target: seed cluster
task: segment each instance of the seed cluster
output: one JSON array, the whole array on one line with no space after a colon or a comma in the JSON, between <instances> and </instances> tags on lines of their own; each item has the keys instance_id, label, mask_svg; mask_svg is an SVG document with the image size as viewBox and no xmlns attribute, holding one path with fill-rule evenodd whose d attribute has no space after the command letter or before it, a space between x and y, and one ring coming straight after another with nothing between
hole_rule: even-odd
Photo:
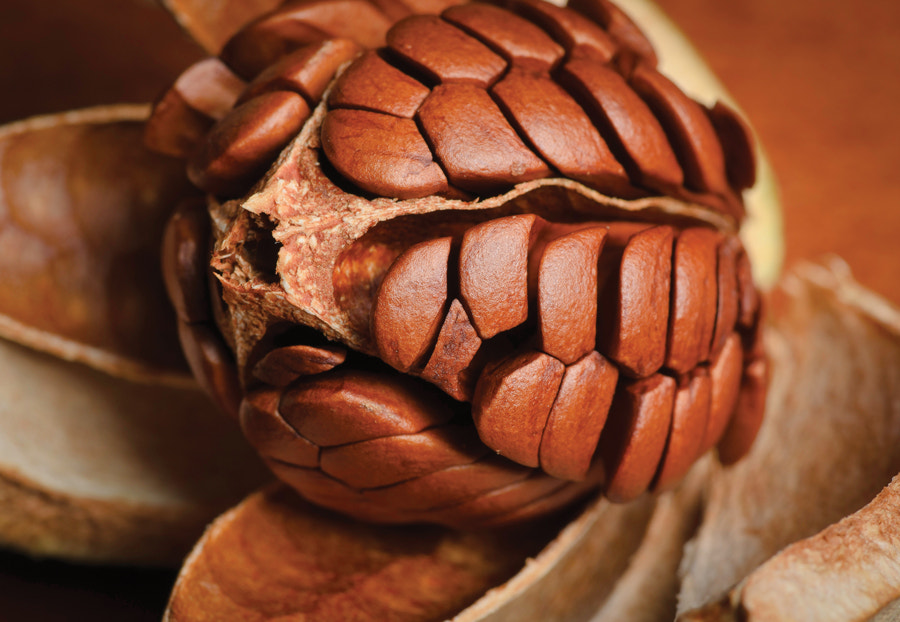
<instances>
[{"instance_id":1,"label":"seed cluster","mask_svg":"<svg viewBox=\"0 0 900 622\"><path fill-rule=\"evenodd\" d=\"M581 0L564 9L538 0L516 0L507 7L475 3L449 7L440 15L410 16L394 25L372 5L356 1L372 18L361 33L346 25L335 30L331 3L293 3L247 27L224 48L221 61L203 61L179 79L161 103L164 113L180 122L151 124L151 141L161 150L190 157L189 173L198 186L220 196L239 196L257 180L306 121L340 67L353 59L331 90L321 139L327 160L358 189L380 196L411 198L437 194L449 196L490 196L526 180L555 176L569 177L610 196L631 198L658 193L705 205L738 219L744 211L738 194L754 180L752 145L746 125L721 102L708 109L690 98L655 68L656 56L642 32L618 9L604 0ZM352 39L328 39L324 32L353 35ZM219 121L204 139L199 139L213 119Z\"/></svg>"},{"instance_id":2,"label":"seed cluster","mask_svg":"<svg viewBox=\"0 0 900 622\"><path fill-rule=\"evenodd\" d=\"M741 332L747 342L756 328L759 305L745 256L736 239L698 226L684 229L631 222L556 224L530 214L489 220L467 230L457 245L451 237L436 238L411 247L395 261L382 282L373 307L372 324L380 358L402 372L422 376L458 400L469 402L482 441L503 455L525 466L539 467L557 477L578 480L586 476L616 391L664 391L668 396L666 405L658 405L661 435L651 453L643 488L649 486L666 440L676 389L704 394L682 403L678 418L691 417L697 443L684 458L667 457L688 464L718 441L735 407L744 365ZM759 356L748 351L747 365Z\"/></svg>"},{"instance_id":3,"label":"seed cluster","mask_svg":"<svg viewBox=\"0 0 900 622\"><path fill-rule=\"evenodd\" d=\"M558 177L623 200L661 195L725 215L719 222L739 223L744 213L739 193L754 182L755 168L749 130L724 104L704 108L657 71L653 47L623 12L605 0L575 0L565 9L537 0L421 7L397 0L317 0L289 3L246 27L226 45L220 58L203 61L187 71L160 101L148 126L147 140L159 150L186 158L190 177L199 187L220 198L240 197L262 178L286 145L314 125L315 172L329 183L319 196L313 179L304 199L312 223L317 199L334 226L304 233L302 217L291 221L292 234L274 240L262 214L251 214L234 202L224 204L222 231L211 231L205 209L197 205L179 208L169 225L163 253L167 286L176 308L185 352L200 383L233 415L274 472L312 501L363 519L382 522L432 522L472 528L505 524L558 509L599 486L615 502L675 486L698 457L714 447L726 465L745 454L762 422L768 367L760 344L761 304L746 255L734 233L649 212L622 221L606 210L578 209L564 199L567 190L522 195L482 213L467 208L525 182ZM282 311L288 299L276 273L280 266L330 283L302 282L315 316L335 304L347 318L357 351L307 330L284 329L286 318L302 318L307 309ZM208 283L210 235L219 246L226 234L230 242L213 265L226 266L229 257L246 264L221 279L252 273L258 259L271 280L228 289L235 306L225 305L215 279ZM259 332L236 364L227 344L236 340L230 313ZM390 208L393 215L351 235L339 229L363 212ZM290 241L314 239L322 255L303 255ZM348 195L360 209L328 212ZM323 263L322 271L304 271L310 256ZM277 298L280 311L253 311ZM419 209L438 197L444 207ZM316 288L335 293L317 299Z\"/></svg>"}]
</instances>

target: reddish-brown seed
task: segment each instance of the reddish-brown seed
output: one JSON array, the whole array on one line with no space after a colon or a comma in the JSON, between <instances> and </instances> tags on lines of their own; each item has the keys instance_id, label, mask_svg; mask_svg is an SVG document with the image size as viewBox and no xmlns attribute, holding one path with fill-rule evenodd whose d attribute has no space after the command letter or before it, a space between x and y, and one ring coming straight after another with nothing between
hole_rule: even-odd
<instances>
[{"instance_id":1,"label":"reddish-brown seed","mask_svg":"<svg viewBox=\"0 0 900 622\"><path fill-rule=\"evenodd\" d=\"M384 44L386 34L392 23L374 4L363 0L295 0L251 23L231 38L222 50L221 57L237 74L247 79L251 79L289 52L308 44L332 38L351 39L365 48L376 48Z\"/></svg>"},{"instance_id":2,"label":"reddish-brown seed","mask_svg":"<svg viewBox=\"0 0 900 622\"><path fill-rule=\"evenodd\" d=\"M413 120L360 110L338 109L329 111L323 122L321 140L327 158L338 171L364 190L377 194L405 199L414 198L445 192L448 188L446 177L438 164L433 160L431 151Z\"/></svg>"},{"instance_id":3,"label":"reddish-brown seed","mask_svg":"<svg viewBox=\"0 0 900 622\"><path fill-rule=\"evenodd\" d=\"M452 185L477 194L489 195L504 190L517 183L548 176L550 169L522 141L488 93L480 87L468 84L438 85L421 106L418 116L425 134Z\"/></svg>"},{"instance_id":4,"label":"reddish-brown seed","mask_svg":"<svg viewBox=\"0 0 900 622\"><path fill-rule=\"evenodd\" d=\"M237 418L242 395L242 391L232 355L219 332L207 323L187 323L178 319L178 333L184 355L197 382L225 413L232 417Z\"/></svg>"},{"instance_id":5,"label":"reddish-brown seed","mask_svg":"<svg viewBox=\"0 0 900 622\"><path fill-rule=\"evenodd\" d=\"M490 449L480 443L473 429L469 426L446 425L431 428L418 433L375 438L341 446L322 448L320 466L323 471L352 486L361 489L381 487L423 476L454 466L472 463L490 453Z\"/></svg>"},{"instance_id":6,"label":"reddish-brown seed","mask_svg":"<svg viewBox=\"0 0 900 622\"><path fill-rule=\"evenodd\" d=\"M537 517L544 516L568 505L577 499L586 495L593 489L599 487L602 480L589 476L584 482L570 482L507 512L487 517L476 523L479 528L493 528L505 525L523 522Z\"/></svg>"},{"instance_id":7,"label":"reddish-brown seed","mask_svg":"<svg viewBox=\"0 0 900 622\"><path fill-rule=\"evenodd\" d=\"M548 72L564 54L564 50L543 30L534 24L502 8L487 4L472 3L452 7L443 12L441 17L471 34L503 56L515 68L535 72Z\"/></svg>"},{"instance_id":8,"label":"reddish-brown seed","mask_svg":"<svg viewBox=\"0 0 900 622\"><path fill-rule=\"evenodd\" d=\"M617 72L586 60L574 59L567 62L562 68L559 78L564 87L584 106L636 184L666 192L679 188L683 180L683 174L663 128L648 107Z\"/></svg>"},{"instance_id":9,"label":"reddish-brown seed","mask_svg":"<svg viewBox=\"0 0 900 622\"><path fill-rule=\"evenodd\" d=\"M716 445L724 433L735 410L741 385L743 362L740 336L735 332L730 335L721 351L710 367L711 391L709 418L700 453L704 453L709 449Z\"/></svg>"},{"instance_id":10,"label":"reddish-brown seed","mask_svg":"<svg viewBox=\"0 0 900 622\"><path fill-rule=\"evenodd\" d=\"M303 380L286 390L281 403L281 414L287 422L303 436L319 446L324 447L353 443L378 437L417 433L429 428L446 423L452 416L450 410L430 393L419 390L410 378L360 371L338 370Z\"/></svg>"},{"instance_id":11,"label":"reddish-brown seed","mask_svg":"<svg viewBox=\"0 0 900 622\"><path fill-rule=\"evenodd\" d=\"M658 370L665 361L669 309L672 247L675 232L668 226L658 226L640 230L629 238L623 252L620 266L604 286L604 291L600 298L602 308L599 314L598 337L599 351L621 365L625 373L637 377L646 377ZM631 230L631 226L612 223L610 227L610 237L618 237L617 229Z\"/></svg>"},{"instance_id":12,"label":"reddish-brown seed","mask_svg":"<svg viewBox=\"0 0 900 622\"><path fill-rule=\"evenodd\" d=\"M247 439L258 451L269 459L278 460L298 466L314 468L318 466L319 458L319 447L297 433L280 415L279 406L282 392L278 389L266 388L250 391L246 394L240 406L240 425Z\"/></svg>"},{"instance_id":13,"label":"reddish-brown seed","mask_svg":"<svg viewBox=\"0 0 900 622\"><path fill-rule=\"evenodd\" d=\"M616 53L616 44L600 26L576 12L538 0L517 0L513 5L517 11L529 19L542 25L567 51L569 59L578 58L601 64L609 62Z\"/></svg>"},{"instance_id":14,"label":"reddish-brown seed","mask_svg":"<svg viewBox=\"0 0 900 622\"><path fill-rule=\"evenodd\" d=\"M181 204L168 220L164 233L161 254L162 272L168 296L180 320L187 323L201 322L210 320L211 308L206 283L209 260L208 242L210 227L209 216L202 201L192 201Z\"/></svg>"},{"instance_id":15,"label":"reddish-brown seed","mask_svg":"<svg viewBox=\"0 0 900 622\"><path fill-rule=\"evenodd\" d=\"M594 349L596 338L597 308L597 262L608 231L603 227L592 227L563 235L547 243L539 260L537 283L537 306L540 349L567 365L573 363Z\"/></svg>"},{"instance_id":16,"label":"reddish-brown seed","mask_svg":"<svg viewBox=\"0 0 900 622\"><path fill-rule=\"evenodd\" d=\"M531 232L536 217L532 215L518 215L484 222L467 230L463 237L460 250L459 265L461 300L471 315L472 322L483 340L522 324L528 317L528 256L531 240Z\"/></svg>"},{"instance_id":17,"label":"reddish-brown seed","mask_svg":"<svg viewBox=\"0 0 900 622\"><path fill-rule=\"evenodd\" d=\"M419 71L427 75L430 81L444 84L455 83L467 83L485 88L491 85L506 68L506 62L482 43L449 23L434 15L420 15L408 18L396 24L387 34L388 47Z\"/></svg>"},{"instance_id":18,"label":"reddish-brown seed","mask_svg":"<svg viewBox=\"0 0 900 622\"><path fill-rule=\"evenodd\" d=\"M483 342L472 325L465 310L459 300L453 299L438 335L433 352L421 374L422 378L434 384L456 400L467 401L471 400L478 372L471 366Z\"/></svg>"},{"instance_id":19,"label":"reddish-brown seed","mask_svg":"<svg viewBox=\"0 0 900 622\"><path fill-rule=\"evenodd\" d=\"M639 63L630 77L630 84L648 104L662 124L676 152L684 174L684 180L689 189L704 192L710 192L724 196L731 192L726 178L724 154L713 126L703 107L683 93L673 82L651 67Z\"/></svg>"},{"instance_id":20,"label":"reddish-brown seed","mask_svg":"<svg viewBox=\"0 0 900 622\"><path fill-rule=\"evenodd\" d=\"M305 46L288 54L266 69L255 78L241 95L240 102L245 102L263 93L275 91L289 91L299 93L312 108L316 105L340 66L356 57L362 51L359 45L349 39L332 39Z\"/></svg>"},{"instance_id":21,"label":"reddish-brown seed","mask_svg":"<svg viewBox=\"0 0 900 622\"><path fill-rule=\"evenodd\" d=\"M651 66L656 66L657 62L656 54L652 45L641 30L630 18L627 14L614 4L605 0L572 0L567 6L591 18L604 27L612 39L622 48L629 51Z\"/></svg>"},{"instance_id":22,"label":"reddish-brown seed","mask_svg":"<svg viewBox=\"0 0 900 622\"><path fill-rule=\"evenodd\" d=\"M727 338L734 329L737 320L739 309L739 298L737 274L737 257L740 250L740 242L736 236L729 236L723 241L718 250L717 278L718 286L716 324L711 344L710 351L713 356L720 352Z\"/></svg>"},{"instance_id":23,"label":"reddish-brown seed","mask_svg":"<svg viewBox=\"0 0 900 622\"><path fill-rule=\"evenodd\" d=\"M686 229L679 234L675 242L673 261L666 366L680 374L687 373L701 362L708 360L715 327L717 307L717 262L718 246L722 236L710 229L695 227Z\"/></svg>"},{"instance_id":24,"label":"reddish-brown seed","mask_svg":"<svg viewBox=\"0 0 900 622\"><path fill-rule=\"evenodd\" d=\"M495 490L523 480L531 474L532 470L512 462L494 453L470 464L455 466L384 488L364 491L366 498L383 505L405 510L427 511L458 504Z\"/></svg>"},{"instance_id":25,"label":"reddish-brown seed","mask_svg":"<svg viewBox=\"0 0 900 622\"><path fill-rule=\"evenodd\" d=\"M611 405L618 378L618 369L596 352L592 352L566 369L542 436L539 455L541 468L548 474L561 479L572 480L582 480L587 477L595 451Z\"/></svg>"},{"instance_id":26,"label":"reddish-brown seed","mask_svg":"<svg viewBox=\"0 0 900 622\"><path fill-rule=\"evenodd\" d=\"M673 410L676 385L674 379L657 373L649 378L620 384L613 401L606 427L600 438L600 456L604 463L607 475L606 495L612 502L625 502L635 499L647 490L657 470L666 442Z\"/></svg>"},{"instance_id":27,"label":"reddish-brown seed","mask_svg":"<svg viewBox=\"0 0 900 622\"><path fill-rule=\"evenodd\" d=\"M298 132L309 115L310 110L304 99L295 93L285 92L273 92L264 94L234 109L232 113L215 126L188 163L188 174L194 184L210 193L222 195L233 195L243 193L264 171L266 166L272 162L278 153Z\"/></svg>"},{"instance_id":28,"label":"reddish-brown seed","mask_svg":"<svg viewBox=\"0 0 900 622\"><path fill-rule=\"evenodd\" d=\"M269 465L278 476L293 486L311 499L334 499L361 498L360 491L322 472L317 468L300 467L289 463L280 464L271 460Z\"/></svg>"},{"instance_id":29,"label":"reddish-brown seed","mask_svg":"<svg viewBox=\"0 0 900 622\"><path fill-rule=\"evenodd\" d=\"M281 387L289 385L300 377L321 373L334 368L343 363L346 357L346 349L340 345L312 346L297 344L274 349L270 351L253 366L253 376L259 380L268 384Z\"/></svg>"},{"instance_id":30,"label":"reddish-brown seed","mask_svg":"<svg viewBox=\"0 0 900 622\"><path fill-rule=\"evenodd\" d=\"M389 507L381 507L369 502L360 491L341 482L317 469L299 467L274 461L266 461L269 467L277 477L297 490L310 501L369 522L409 522L409 516L400 513Z\"/></svg>"},{"instance_id":31,"label":"reddish-brown seed","mask_svg":"<svg viewBox=\"0 0 900 622\"><path fill-rule=\"evenodd\" d=\"M726 155L726 170L729 181L736 190L742 190L753 186L756 178L756 163L754 143L752 132L743 118L721 101L717 101L713 108L708 110L711 121L722 144Z\"/></svg>"},{"instance_id":32,"label":"reddish-brown seed","mask_svg":"<svg viewBox=\"0 0 900 622\"><path fill-rule=\"evenodd\" d=\"M426 86L388 63L376 51L368 51L345 70L334 84L328 98L328 105L333 108L353 108L378 112L411 119L430 91Z\"/></svg>"},{"instance_id":33,"label":"reddish-brown seed","mask_svg":"<svg viewBox=\"0 0 900 622\"><path fill-rule=\"evenodd\" d=\"M483 370L475 390L472 407L472 415L482 441L497 452L520 464L537 468L539 464L539 451L543 432L565 370L564 365L554 358L540 352L526 352L489 365Z\"/></svg>"},{"instance_id":34,"label":"reddish-brown seed","mask_svg":"<svg viewBox=\"0 0 900 622\"><path fill-rule=\"evenodd\" d=\"M709 375L705 367L699 367L678 387L675 398L672 420L664 453L653 484L654 491L662 491L674 488L685 475L699 456L708 420L711 395L711 383Z\"/></svg>"},{"instance_id":35,"label":"reddish-brown seed","mask_svg":"<svg viewBox=\"0 0 900 622\"><path fill-rule=\"evenodd\" d=\"M513 70L492 88L492 92L518 128L544 159L564 175L582 182L602 192L618 196L629 193L631 187L627 174L582 108L555 82L547 76Z\"/></svg>"},{"instance_id":36,"label":"reddish-brown seed","mask_svg":"<svg viewBox=\"0 0 900 622\"><path fill-rule=\"evenodd\" d=\"M448 265L452 241L449 236L425 241L413 246L400 255L393 264L379 287L373 306L372 323L373 334L381 359L402 372L424 363L423 359L430 351L440 329L447 303Z\"/></svg>"},{"instance_id":37,"label":"reddish-brown seed","mask_svg":"<svg viewBox=\"0 0 900 622\"><path fill-rule=\"evenodd\" d=\"M534 471L530 477L513 483L459 504L439 509L440 516L452 522L480 524L484 521L493 518L498 518L530 504L572 484Z\"/></svg>"},{"instance_id":38,"label":"reddish-brown seed","mask_svg":"<svg viewBox=\"0 0 900 622\"><path fill-rule=\"evenodd\" d=\"M218 58L212 57L197 62L180 75L172 87L191 108L216 121L221 120L234 106L246 83L236 75L223 63Z\"/></svg>"},{"instance_id":39,"label":"reddish-brown seed","mask_svg":"<svg viewBox=\"0 0 900 622\"><path fill-rule=\"evenodd\" d=\"M738 461L748 452L754 441L761 426L765 410L768 375L768 364L766 359L762 358L753 361L745 367L736 409L728 426L717 447L720 462L726 466Z\"/></svg>"},{"instance_id":40,"label":"reddish-brown seed","mask_svg":"<svg viewBox=\"0 0 900 622\"><path fill-rule=\"evenodd\" d=\"M206 115L191 108L175 88L170 88L154 106L153 113L147 121L144 130L144 143L149 149L171 157L184 158L189 156L205 138L214 121Z\"/></svg>"}]
</instances>

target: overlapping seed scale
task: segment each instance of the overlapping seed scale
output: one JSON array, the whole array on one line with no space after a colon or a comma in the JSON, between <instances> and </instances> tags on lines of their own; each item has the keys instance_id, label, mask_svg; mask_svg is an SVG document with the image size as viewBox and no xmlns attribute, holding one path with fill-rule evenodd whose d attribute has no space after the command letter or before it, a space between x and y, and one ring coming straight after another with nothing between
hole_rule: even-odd
<instances>
[{"instance_id":1,"label":"overlapping seed scale","mask_svg":"<svg viewBox=\"0 0 900 622\"><path fill-rule=\"evenodd\" d=\"M343 368L319 375L302 378L285 388L264 387L249 391L241 404L240 421L247 438L260 452L277 475L313 502L365 519L380 522L434 522L456 526L481 527L518 521L560 507L599 484L603 472L599 467L585 483L563 482L497 455L481 442L471 424L455 421L451 408L410 378Z\"/></svg>"},{"instance_id":2,"label":"overlapping seed scale","mask_svg":"<svg viewBox=\"0 0 900 622\"><path fill-rule=\"evenodd\" d=\"M479 197L499 193L520 182L551 176L570 177L607 194L626 198L661 193L704 204L739 219L743 211L738 193L754 180L753 151L748 128L722 103L709 110L692 99L656 70L652 47L626 15L607 1L585 0L565 9L539 0L515 0L506 7L479 3L452 6L440 15L412 16L394 25L386 34L386 46L357 59L337 80L328 102L330 110L321 129L324 154L337 171L367 193L406 199L462 191ZM386 180L382 171L399 166L404 172Z\"/></svg>"},{"instance_id":3,"label":"overlapping seed scale","mask_svg":"<svg viewBox=\"0 0 900 622\"><path fill-rule=\"evenodd\" d=\"M459 239L437 238L416 244L401 254L389 269L374 299L371 323L380 358L398 370L428 380L456 400L469 403L482 442L513 461L563 479L584 479L600 455L609 474L608 495L628 500L651 487L666 488L680 480L694 461L725 437L732 462L745 452L759 425L761 395L766 391L758 343L759 299L747 273L743 250L735 237L702 227L679 228L635 222L551 223L533 214L496 218L470 227Z\"/></svg>"}]
</instances>

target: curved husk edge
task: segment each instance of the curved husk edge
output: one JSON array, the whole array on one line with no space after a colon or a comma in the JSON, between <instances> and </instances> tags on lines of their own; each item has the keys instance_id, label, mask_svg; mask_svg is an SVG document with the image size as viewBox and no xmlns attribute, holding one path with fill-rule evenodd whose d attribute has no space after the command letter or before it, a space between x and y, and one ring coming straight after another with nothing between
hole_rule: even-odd
<instances>
[{"instance_id":1,"label":"curved husk edge","mask_svg":"<svg viewBox=\"0 0 900 622\"><path fill-rule=\"evenodd\" d=\"M3 180L0 213L6 222L0 229L5 242L2 260L9 284L35 283L28 295L6 290L0 315L0 336L69 361L77 361L116 376L135 381L184 387L195 386L181 358L174 327L173 314L165 300L151 232L175 206L167 203L190 191L177 162L145 152L140 143L140 126L149 114L149 105L113 105L36 117L0 127L0 174L22 173L22 179ZM136 173L133 181L119 177L116 170L133 161L149 168ZM47 231L34 231L35 223L48 227ZM135 268L135 274L119 274L127 267ZM93 153L73 153L79 149L92 149ZM135 206L118 202L134 199ZM47 152L54 144L60 150ZM122 335L129 330L139 335ZM144 275L140 269L155 271Z\"/></svg>"},{"instance_id":2,"label":"curved husk edge","mask_svg":"<svg viewBox=\"0 0 900 622\"><path fill-rule=\"evenodd\" d=\"M867 619L900 596L900 535L897 528L900 446L900 310L854 281L846 265L835 258L827 266L804 264L784 280L784 300L776 300L779 316L768 341L775 365L765 421L754 448L743 462L713 477L702 527L685 551L679 607L684 620L729 619L739 615L741 620L828 620Z\"/></svg>"},{"instance_id":3,"label":"curved husk edge","mask_svg":"<svg viewBox=\"0 0 900 622\"><path fill-rule=\"evenodd\" d=\"M77 363L68 362L0 340L0 481L0 544L32 554L93 562L177 565L208 521L270 477L237 429L226 422L199 390L137 384L111 377Z\"/></svg>"}]
</instances>

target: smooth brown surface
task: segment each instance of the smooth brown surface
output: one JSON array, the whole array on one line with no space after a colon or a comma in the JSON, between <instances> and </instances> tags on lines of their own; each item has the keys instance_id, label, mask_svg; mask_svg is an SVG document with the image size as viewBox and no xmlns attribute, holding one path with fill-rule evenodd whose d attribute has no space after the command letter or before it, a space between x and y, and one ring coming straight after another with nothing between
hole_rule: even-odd
<instances>
[{"instance_id":1,"label":"smooth brown surface","mask_svg":"<svg viewBox=\"0 0 900 622\"><path fill-rule=\"evenodd\" d=\"M533 71L548 71L563 54L563 50L550 36L537 26L496 6L487 4L475 3L451 8L442 14L443 18L475 36L480 40L490 42L513 67Z\"/></svg>"},{"instance_id":2,"label":"smooth brown surface","mask_svg":"<svg viewBox=\"0 0 900 622\"><path fill-rule=\"evenodd\" d=\"M328 99L328 105L333 108L353 108L369 110L411 119L430 91L426 86L388 63L373 51L368 51L362 57L347 68L333 86ZM387 83L392 84L390 89L381 88Z\"/></svg>"},{"instance_id":3,"label":"smooth brown surface","mask_svg":"<svg viewBox=\"0 0 900 622\"><path fill-rule=\"evenodd\" d=\"M620 384L614 397L607 425L600 438L599 454L607 473L605 493L610 500L616 502L631 502L645 492L651 483L664 450L672 416L676 390L675 380L659 373L647 378Z\"/></svg>"},{"instance_id":4,"label":"smooth brown surface","mask_svg":"<svg viewBox=\"0 0 900 622\"><path fill-rule=\"evenodd\" d=\"M670 227L660 226L642 230L627 238L620 264L602 287L598 323L598 341L602 352L612 358L634 377L646 377L658 370L664 362L667 338L671 276L671 261L674 232ZM617 226L613 226L607 244L621 248L615 241Z\"/></svg>"},{"instance_id":5,"label":"smooth brown surface","mask_svg":"<svg viewBox=\"0 0 900 622\"><path fill-rule=\"evenodd\" d=\"M422 372L422 377L440 388L457 400L469 400L477 378L475 375L477 370L469 368L483 342L472 325L465 310L459 300L454 299L451 304L440 330L432 353Z\"/></svg>"},{"instance_id":6,"label":"smooth brown surface","mask_svg":"<svg viewBox=\"0 0 900 622\"><path fill-rule=\"evenodd\" d=\"M486 367L479 380L473 399L472 415L480 436L485 443L499 453L521 464L534 467L539 466L539 451L542 435L565 370L564 365L554 357L538 352L528 352L513 356Z\"/></svg>"},{"instance_id":7,"label":"smooth brown surface","mask_svg":"<svg viewBox=\"0 0 900 622\"><path fill-rule=\"evenodd\" d=\"M448 263L452 238L439 238L417 244L405 252L395 261L380 287L375 299L373 317L373 330L381 359L401 371L406 372L423 358L436 340L442 324L447 302Z\"/></svg>"},{"instance_id":8,"label":"smooth brown surface","mask_svg":"<svg viewBox=\"0 0 900 622\"><path fill-rule=\"evenodd\" d=\"M332 164L345 176L367 191L376 193L389 191L400 198L418 197L446 191L447 181L443 171L434 159L414 120L361 110L338 109L332 111L326 118L322 131L322 140L325 153ZM375 147L383 157L372 162L359 155L369 153Z\"/></svg>"},{"instance_id":9,"label":"smooth brown surface","mask_svg":"<svg viewBox=\"0 0 900 622\"><path fill-rule=\"evenodd\" d=\"M557 237L546 244L540 257L537 272L537 310L541 349L566 364L571 364L594 349L596 332L597 304L597 263L607 232L604 227L592 227Z\"/></svg>"},{"instance_id":10,"label":"smooth brown surface","mask_svg":"<svg viewBox=\"0 0 900 622\"><path fill-rule=\"evenodd\" d=\"M487 222L471 228L464 235L461 246L459 264L461 297L471 316L475 327L482 338L486 339L517 326L526 320L528 312L527 271L531 232L536 218L531 215L522 215Z\"/></svg>"}]
</instances>

